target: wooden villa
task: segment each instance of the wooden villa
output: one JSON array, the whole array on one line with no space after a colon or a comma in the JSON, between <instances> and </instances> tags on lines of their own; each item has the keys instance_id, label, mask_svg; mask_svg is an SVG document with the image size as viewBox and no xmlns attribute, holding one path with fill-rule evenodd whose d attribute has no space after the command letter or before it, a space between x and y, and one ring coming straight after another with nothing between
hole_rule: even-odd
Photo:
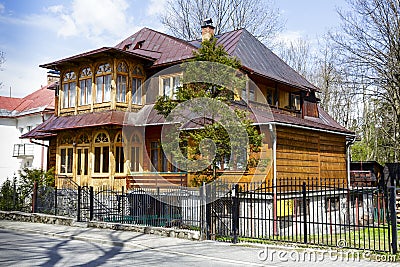
<instances>
[{"instance_id":1,"label":"wooden villa","mask_svg":"<svg viewBox=\"0 0 400 267\"><path fill-rule=\"evenodd\" d=\"M160 176L171 183L181 185L190 185L190 174L181 171L167 161L160 144L160 132L165 120L152 109L155 100L147 95L143 85L148 82L157 88L158 95L167 94L172 96L176 87L180 85L181 72L153 75L170 67L181 63L193 57L193 52L201 46L201 40L185 41L145 27L113 47L104 47L42 65L40 67L61 72L59 88L56 92L55 115L22 137L49 141L48 165L55 168L58 181L64 177L69 177L82 186L110 186L117 189L123 186L128 188L145 185L158 185ZM260 90L255 90L250 83L243 90L242 95L262 114L263 110L256 108L261 99L266 99L271 114L261 123L274 131L266 145L271 157L272 167L265 170L264 176L270 180L290 177L305 178L310 177L321 178L333 178L347 183L349 167L348 150L355 134L337 123L319 106L316 94L318 89L290 67L245 29L240 29L216 36L218 44L222 45L229 54L238 58L242 65L240 71L250 79ZM126 137L122 131L126 112L141 112L151 110L147 122L138 124L138 130ZM213 34L213 25L204 25L203 30L203 38ZM124 151L124 142L129 143L130 151Z\"/></svg>"}]
</instances>

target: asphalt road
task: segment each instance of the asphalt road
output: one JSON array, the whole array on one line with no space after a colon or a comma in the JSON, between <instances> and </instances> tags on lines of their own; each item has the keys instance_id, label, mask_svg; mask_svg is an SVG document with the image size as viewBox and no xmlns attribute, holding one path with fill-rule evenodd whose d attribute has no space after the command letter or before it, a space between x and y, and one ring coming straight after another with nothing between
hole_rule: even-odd
<instances>
[{"instance_id":1,"label":"asphalt road","mask_svg":"<svg viewBox=\"0 0 400 267\"><path fill-rule=\"evenodd\" d=\"M379 262L372 260L364 260L356 261L331 258L326 254L324 258L318 257L318 260L308 260L294 259L300 254L305 253L292 250L282 250L278 248L270 247L265 251L266 247L255 247L243 244L235 245L228 243L209 241L193 241L149 235L139 233L100 229L86 228L7 221L0 221L0 266L149 266L282 266L299 267L300 265L322 267L358 266L367 267L390 266L399 266L399 262L395 263ZM265 259L266 253L268 251L269 257Z\"/></svg>"},{"instance_id":2,"label":"asphalt road","mask_svg":"<svg viewBox=\"0 0 400 267\"><path fill-rule=\"evenodd\" d=\"M0 229L0 266L100 266L200 266L243 266L243 263L239 263L226 262L216 259L199 259L195 254L191 255L178 255L158 250L146 249L118 246L112 246L75 240L64 239L36 234L20 233L8 230Z\"/></svg>"}]
</instances>

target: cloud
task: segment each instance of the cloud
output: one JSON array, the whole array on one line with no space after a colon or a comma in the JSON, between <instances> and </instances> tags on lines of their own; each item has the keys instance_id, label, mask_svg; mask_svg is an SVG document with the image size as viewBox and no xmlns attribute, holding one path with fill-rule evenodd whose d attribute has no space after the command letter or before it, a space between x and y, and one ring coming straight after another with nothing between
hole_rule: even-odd
<instances>
[{"instance_id":1,"label":"cloud","mask_svg":"<svg viewBox=\"0 0 400 267\"><path fill-rule=\"evenodd\" d=\"M147 15L151 16L155 15L159 15L163 13L164 12L167 1L168 0L150 0L147 9Z\"/></svg>"},{"instance_id":2,"label":"cloud","mask_svg":"<svg viewBox=\"0 0 400 267\"><path fill-rule=\"evenodd\" d=\"M0 13L3 13L5 9L5 7L1 2L0 4Z\"/></svg>"},{"instance_id":3,"label":"cloud","mask_svg":"<svg viewBox=\"0 0 400 267\"><path fill-rule=\"evenodd\" d=\"M282 42L286 44L291 44L289 43L294 42L302 38L303 37L303 32L299 31L286 31L281 33L276 37L276 41L278 42Z\"/></svg>"}]
</instances>

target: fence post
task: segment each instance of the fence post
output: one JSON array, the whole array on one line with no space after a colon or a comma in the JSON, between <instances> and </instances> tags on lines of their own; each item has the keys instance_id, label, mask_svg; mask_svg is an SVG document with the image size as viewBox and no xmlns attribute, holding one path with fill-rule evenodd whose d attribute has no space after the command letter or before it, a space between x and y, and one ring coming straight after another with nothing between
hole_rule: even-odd
<instances>
[{"instance_id":1,"label":"fence post","mask_svg":"<svg viewBox=\"0 0 400 267\"><path fill-rule=\"evenodd\" d=\"M77 221L80 222L81 220L81 186L78 186L78 192L77 207Z\"/></svg>"},{"instance_id":2,"label":"fence post","mask_svg":"<svg viewBox=\"0 0 400 267\"><path fill-rule=\"evenodd\" d=\"M58 196L57 198L58 191L57 193L57 187L54 187L54 215L57 215L57 203L58 205L57 200Z\"/></svg>"},{"instance_id":3,"label":"fence post","mask_svg":"<svg viewBox=\"0 0 400 267\"><path fill-rule=\"evenodd\" d=\"M89 202L89 220L92 221L94 216L94 193L93 186L90 186L89 189L89 199L90 197Z\"/></svg>"},{"instance_id":4,"label":"fence post","mask_svg":"<svg viewBox=\"0 0 400 267\"><path fill-rule=\"evenodd\" d=\"M37 209L37 194L38 188L36 180L34 183L33 189L32 204L32 213L35 213Z\"/></svg>"},{"instance_id":5,"label":"fence post","mask_svg":"<svg viewBox=\"0 0 400 267\"><path fill-rule=\"evenodd\" d=\"M205 211L206 207L205 190L205 184L204 181L201 187L199 187L200 204L199 209L200 207L200 239L204 241L207 236L206 219L206 213Z\"/></svg>"},{"instance_id":6,"label":"fence post","mask_svg":"<svg viewBox=\"0 0 400 267\"><path fill-rule=\"evenodd\" d=\"M307 205L306 188L306 182L303 182L302 187L302 199L303 211L303 215L304 229L303 227L304 235L304 242L306 245L308 241L307 238Z\"/></svg>"},{"instance_id":7,"label":"fence post","mask_svg":"<svg viewBox=\"0 0 400 267\"><path fill-rule=\"evenodd\" d=\"M398 252L398 244L397 227L396 200L396 187L394 186L390 186L388 187L390 195L389 202L390 217L391 221L392 239L391 247L392 245L392 253L395 254Z\"/></svg>"},{"instance_id":8,"label":"fence post","mask_svg":"<svg viewBox=\"0 0 400 267\"><path fill-rule=\"evenodd\" d=\"M207 240L211 240L211 220L212 222L211 215L211 210L212 206L211 197L211 188L212 184L209 184L205 191L206 195L206 203L205 212L206 226L205 224L206 230L206 234Z\"/></svg>"},{"instance_id":9,"label":"fence post","mask_svg":"<svg viewBox=\"0 0 400 267\"><path fill-rule=\"evenodd\" d=\"M121 214L121 223L124 223L124 218L125 214L124 213L125 208L124 199L125 201L124 194L124 186L122 186L121 191L121 203L122 201L121 205L122 209Z\"/></svg>"},{"instance_id":10,"label":"fence post","mask_svg":"<svg viewBox=\"0 0 400 267\"><path fill-rule=\"evenodd\" d=\"M233 243L236 244L238 240L239 224L239 185L237 184L235 184L233 189L232 192L232 199L233 203L232 208L232 225L233 239Z\"/></svg>"}]
</instances>

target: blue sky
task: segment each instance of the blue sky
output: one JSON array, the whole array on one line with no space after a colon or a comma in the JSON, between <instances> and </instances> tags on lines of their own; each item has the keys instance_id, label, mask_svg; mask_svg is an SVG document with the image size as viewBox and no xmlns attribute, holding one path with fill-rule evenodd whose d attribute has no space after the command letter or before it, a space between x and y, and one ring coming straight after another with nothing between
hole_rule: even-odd
<instances>
[{"instance_id":1,"label":"blue sky","mask_svg":"<svg viewBox=\"0 0 400 267\"><path fill-rule=\"evenodd\" d=\"M48 63L69 56L104 46L113 46L141 28L146 26L157 30L164 31L158 19L167 0L153 0L147 1L137 0L0 0L0 50L5 52L6 61L0 74L0 81L4 82L0 90L0 95L8 96L11 87L13 97L22 97L46 84L46 70L39 67L40 64ZM275 4L282 12L282 16L287 21L286 28L278 38L289 40L301 37L315 40L327 30L338 25L339 21L335 8L345 6L345 0L275 0Z\"/></svg>"}]
</instances>

